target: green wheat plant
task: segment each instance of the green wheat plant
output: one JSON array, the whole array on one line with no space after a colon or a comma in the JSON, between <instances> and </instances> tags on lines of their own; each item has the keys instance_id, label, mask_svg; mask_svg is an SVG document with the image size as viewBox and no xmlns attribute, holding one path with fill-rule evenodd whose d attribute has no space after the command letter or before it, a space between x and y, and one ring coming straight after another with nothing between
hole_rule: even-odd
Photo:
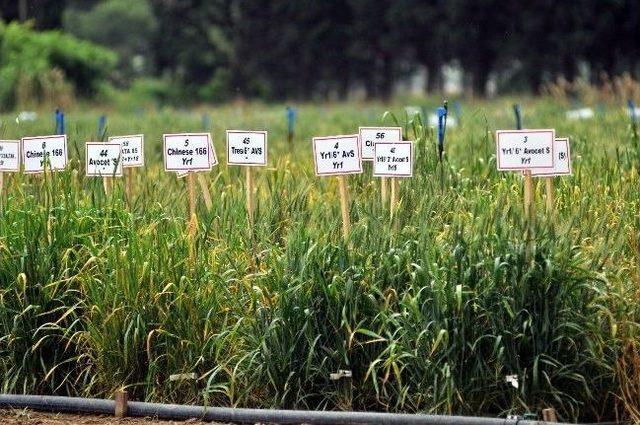
<instances>
[{"instance_id":1,"label":"green wheat plant","mask_svg":"<svg viewBox=\"0 0 640 425\"><path fill-rule=\"evenodd\" d=\"M133 201L129 206L121 178L107 197L99 179L84 177L84 144L95 136L95 118L103 112L90 109L68 111L70 165L67 170L44 176L5 175L6 192L0 217L0 387L2 392L109 397L119 388L127 388L132 399L242 407L365 410L496 416L555 408L562 420L592 421L624 417L632 375L620 360L638 343L639 228L638 162L623 112L613 109L591 121L567 122L549 99L527 100L528 127L556 128L558 135L572 138L573 176L556 179L556 222L545 216L542 184L535 194L538 209L532 258L526 258L521 175L496 172L493 131L514 126L508 110L514 99L500 99L467 107L463 126L448 129L444 163L438 163L434 130L419 117L405 117L401 104L301 104L294 148L289 151L282 105L234 104L205 110L213 117L212 137L221 163L205 176L214 202L210 211L200 202L195 266L189 264L185 182L162 170L161 133L200 130L201 111L147 110L137 117L122 111L109 113L108 135L145 133L146 167L134 171ZM348 241L342 240L337 180L313 175L311 136L356 133L359 125L401 125L406 138L415 142L414 178L401 180L398 210L392 220L367 163L361 175L348 177L352 230ZM228 128L269 130L269 165L255 171L256 221L251 227L246 214L243 169L225 165L224 130ZM51 133L48 118L18 124L8 115L2 116L2 139ZM350 369L353 377L332 380L331 373ZM195 373L195 379L171 380L171 374ZM506 375L517 375L518 389L505 381Z\"/></svg>"}]
</instances>

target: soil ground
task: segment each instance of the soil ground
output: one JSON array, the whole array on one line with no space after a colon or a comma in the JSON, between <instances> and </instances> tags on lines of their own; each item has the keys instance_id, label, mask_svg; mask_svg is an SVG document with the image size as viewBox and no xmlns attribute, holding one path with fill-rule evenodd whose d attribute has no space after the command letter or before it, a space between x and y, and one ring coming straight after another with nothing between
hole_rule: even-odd
<instances>
[{"instance_id":1,"label":"soil ground","mask_svg":"<svg viewBox=\"0 0 640 425\"><path fill-rule=\"evenodd\" d=\"M5 425L198 425L205 424L213 425L223 425L218 423L197 421L198 420L178 421L173 421L155 420L151 418L131 418L117 419L113 417L101 416L49 413L26 410L0 410L0 424Z\"/></svg>"}]
</instances>

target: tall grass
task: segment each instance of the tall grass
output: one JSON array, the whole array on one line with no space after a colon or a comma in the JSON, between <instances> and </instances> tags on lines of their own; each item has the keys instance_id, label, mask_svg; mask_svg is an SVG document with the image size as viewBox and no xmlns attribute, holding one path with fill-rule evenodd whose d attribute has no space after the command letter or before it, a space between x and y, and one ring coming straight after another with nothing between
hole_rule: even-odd
<instances>
[{"instance_id":1,"label":"tall grass","mask_svg":"<svg viewBox=\"0 0 640 425\"><path fill-rule=\"evenodd\" d=\"M286 144L286 124L282 107L240 103L208 111L214 118L214 144L224 165L224 128L269 129L271 165L256 172L256 221L251 229L246 216L242 169L220 165L207 175L214 202L211 212L200 205L196 266L189 265L184 182L161 170L160 133L199 129L201 113L164 110L109 115L108 134L146 133L147 168L135 170L134 204L128 209L121 181L107 198L98 179L84 178L82 143L94 138L96 111L69 113L70 169L45 177L11 176L0 221L0 384L2 391L110 397L116 388L126 387L135 399L236 406L372 410L489 415L494 416L555 407L563 420L611 419L633 411L633 374L628 355L638 343L638 164L623 110L612 110L591 122L565 123L554 104L531 100L525 110L526 127L555 127L559 135L572 137L574 176L556 180L557 222L546 219L539 190L533 258L526 257L520 176L495 171L493 131L512 126L508 98L468 109L461 128L449 129L444 164L437 163L434 132L416 118L403 123L407 137L416 141L415 177L400 182L400 205L392 223L368 164L361 176L349 177L352 229L348 242L341 238L337 181L312 175L310 136L353 133L358 125L379 124L385 105L302 105L295 149L290 153ZM3 138L50 133L48 119L16 125L6 117ZM333 381L329 375L340 369L351 369L354 377ZM170 381L169 374L195 372L196 380ZM505 382L505 375L518 375L518 389Z\"/></svg>"}]
</instances>

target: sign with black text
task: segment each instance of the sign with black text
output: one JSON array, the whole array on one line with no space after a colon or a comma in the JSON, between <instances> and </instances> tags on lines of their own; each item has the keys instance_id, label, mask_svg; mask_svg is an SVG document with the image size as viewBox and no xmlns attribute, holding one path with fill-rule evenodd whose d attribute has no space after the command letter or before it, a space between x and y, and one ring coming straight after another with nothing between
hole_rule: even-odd
<instances>
[{"instance_id":1,"label":"sign with black text","mask_svg":"<svg viewBox=\"0 0 640 425\"><path fill-rule=\"evenodd\" d=\"M131 167L140 167L144 166L144 135L140 134L138 135L116 136L107 138L109 143L117 143L121 145L121 155L122 167L126 168Z\"/></svg>"},{"instance_id":2,"label":"sign with black text","mask_svg":"<svg viewBox=\"0 0 640 425\"><path fill-rule=\"evenodd\" d=\"M355 174L362 172L362 164L360 156L359 142L358 135L343 135L345 136L313 137L313 145L314 159L316 175L321 176L332 175Z\"/></svg>"},{"instance_id":3,"label":"sign with black text","mask_svg":"<svg viewBox=\"0 0 640 425\"><path fill-rule=\"evenodd\" d=\"M0 172L16 172L20 171L20 142L17 140L0 140Z\"/></svg>"},{"instance_id":4,"label":"sign with black text","mask_svg":"<svg viewBox=\"0 0 640 425\"><path fill-rule=\"evenodd\" d=\"M46 136L26 137L22 138L22 153L25 173L42 173L46 168L54 171L66 168L67 162L67 135L53 135L51 136Z\"/></svg>"},{"instance_id":5,"label":"sign with black text","mask_svg":"<svg viewBox=\"0 0 640 425\"><path fill-rule=\"evenodd\" d=\"M537 169L532 170L532 175L544 177L545 176L556 176L571 175L571 161L569 139L567 138L556 138L554 144L554 154L555 156L554 167Z\"/></svg>"},{"instance_id":6,"label":"sign with black text","mask_svg":"<svg viewBox=\"0 0 640 425\"><path fill-rule=\"evenodd\" d=\"M210 170L212 166L217 164L217 159L213 151L211 141L211 137L209 133L186 133L182 134L165 134L163 137L164 157L165 171L191 171Z\"/></svg>"},{"instance_id":7,"label":"sign with black text","mask_svg":"<svg viewBox=\"0 0 640 425\"><path fill-rule=\"evenodd\" d=\"M376 142L380 141L393 142L402 140L402 127L359 127L359 140L361 148L361 157L363 161L370 161L374 160L374 146Z\"/></svg>"},{"instance_id":8,"label":"sign with black text","mask_svg":"<svg viewBox=\"0 0 640 425\"><path fill-rule=\"evenodd\" d=\"M117 177L122 176L121 144L118 143L86 142L86 176L111 177Z\"/></svg>"},{"instance_id":9,"label":"sign with black text","mask_svg":"<svg viewBox=\"0 0 640 425\"><path fill-rule=\"evenodd\" d=\"M227 164L232 165L259 166L265 166L267 163L267 131L250 131L226 130L227 142Z\"/></svg>"},{"instance_id":10,"label":"sign with black text","mask_svg":"<svg viewBox=\"0 0 640 425\"><path fill-rule=\"evenodd\" d=\"M411 177L413 168L413 142L409 141L405 141L385 142L379 141L375 143L374 152L373 175L377 177Z\"/></svg>"},{"instance_id":11,"label":"sign with black text","mask_svg":"<svg viewBox=\"0 0 640 425\"><path fill-rule=\"evenodd\" d=\"M542 129L540 130L498 130L496 134L496 148L497 166L498 170L532 170L538 168L550 168L554 166L554 150L555 130L551 129Z\"/></svg>"}]
</instances>

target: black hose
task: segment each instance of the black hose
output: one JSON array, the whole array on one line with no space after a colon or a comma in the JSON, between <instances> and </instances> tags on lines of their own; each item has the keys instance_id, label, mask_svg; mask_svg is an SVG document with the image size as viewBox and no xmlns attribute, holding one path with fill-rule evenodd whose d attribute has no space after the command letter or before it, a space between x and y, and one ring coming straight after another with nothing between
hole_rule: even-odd
<instances>
[{"instance_id":1,"label":"black hose","mask_svg":"<svg viewBox=\"0 0 640 425\"><path fill-rule=\"evenodd\" d=\"M115 401L111 400L53 396L23 395L0 394L0 407L5 408L28 408L38 410L57 412L88 413L113 415L115 410Z\"/></svg>"},{"instance_id":2,"label":"black hose","mask_svg":"<svg viewBox=\"0 0 640 425\"><path fill-rule=\"evenodd\" d=\"M209 421L249 423L257 422L291 424L299 423L314 424L353 424L462 425L535 425L545 423L538 421L474 417L364 412L315 411L293 410L273 410L195 406L138 402L128 402L127 415L137 417L152 417L160 419L185 420L193 418ZM5 394L0 396L0 408L28 408L36 410L59 412L87 413L113 415L115 408L115 401L109 400L68 397L28 395L15 395Z\"/></svg>"}]
</instances>

